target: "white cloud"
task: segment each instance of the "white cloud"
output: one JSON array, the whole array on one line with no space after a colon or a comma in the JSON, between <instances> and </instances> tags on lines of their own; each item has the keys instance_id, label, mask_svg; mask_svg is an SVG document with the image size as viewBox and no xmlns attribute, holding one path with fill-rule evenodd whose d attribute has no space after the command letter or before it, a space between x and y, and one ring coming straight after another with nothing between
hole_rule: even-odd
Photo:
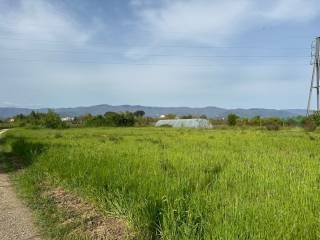
<instances>
[{"instance_id":1,"label":"white cloud","mask_svg":"<svg viewBox=\"0 0 320 240\"><path fill-rule=\"evenodd\" d=\"M318 0L277 0L279 1L274 1L273 5L270 10L262 12L261 13L266 19L276 21L292 21L303 22L311 20L320 15L320 4Z\"/></svg>"},{"instance_id":2,"label":"white cloud","mask_svg":"<svg viewBox=\"0 0 320 240\"><path fill-rule=\"evenodd\" d=\"M185 40L208 41L218 41L239 31L243 22L245 22L247 18L245 13L250 9L250 5L247 0L231 1L210 1L206 0L194 1L180 1L166 1L163 7L140 9L139 14L143 21L144 25L153 32L156 38L180 40Z\"/></svg>"},{"instance_id":3,"label":"white cloud","mask_svg":"<svg viewBox=\"0 0 320 240\"><path fill-rule=\"evenodd\" d=\"M209 43L224 42L239 34L258 26L272 24L296 22L306 22L311 20L320 15L320 5L318 0L272 0L265 3L253 0L226 0L222 1L218 0L190 0L186 1L180 0L161 0L161 6L152 6L145 4L145 0L133 0L132 5L141 21L140 26L145 29L150 30L154 37L158 41L170 40L185 41L192 41Z\"/></svg>"},{"instance_id":4,"label":"white cloud","mask_svg":"<svg viewBox=\"0 0 320 240\"><path fill-rule=\"evenodd\" d=\"M85 31L78 26L76 21L68 16L68 14L64 13L63 9L57 8L48 2L39 0L34 0L32 1L21 1L19 7L11 9L7 12L1 12L0 19L0 31L19 39L23 39L26 43L31 39L39 39L43 41L58 41L67 44L74 44L81 45L86 43L90 38L92 31ZM12 44L11 41L6 41Z\"/></svg>"}]
</instances>

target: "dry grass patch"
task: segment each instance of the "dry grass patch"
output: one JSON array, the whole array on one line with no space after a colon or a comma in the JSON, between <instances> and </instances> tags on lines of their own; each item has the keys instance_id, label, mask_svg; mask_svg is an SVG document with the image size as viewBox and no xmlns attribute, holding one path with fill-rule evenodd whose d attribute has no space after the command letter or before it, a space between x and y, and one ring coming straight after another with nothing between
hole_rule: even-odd
<instances>
[{"instance_id":1,"label":"dry grass patch","mask_svg":"<svg viewBox=\"0 0 320 240\"><path fill-rule=\"evenodd\" d=\"M105 216L100 212L91 204L85 201L74 194L67 191L61 188L56 188L45 191L45 196L52 200L58 209L60 211L64 212L66 216L65 221L61 224L69 226L73 229L72 235L81 236L87 238L96 240L105 239L115 240L134 239L134 235L127 222L123 219L112 216Z\"/></svg>"}]
</instances>

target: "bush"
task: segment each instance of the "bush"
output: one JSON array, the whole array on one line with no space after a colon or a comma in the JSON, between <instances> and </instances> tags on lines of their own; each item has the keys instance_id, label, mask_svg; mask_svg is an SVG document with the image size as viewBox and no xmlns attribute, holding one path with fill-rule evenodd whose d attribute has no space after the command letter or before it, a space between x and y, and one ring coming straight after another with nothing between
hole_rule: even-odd
<instances>
[{"instance_id":1,"label":"bush","mask_svg":"<svg viewBox=\"0 0 320 240\"><path fill-rule=\"evenodd\" d=\"M294 116L296 117L292 117L288 118L286 122L288 126L303 126L304 118L303 116Z\"/></svg>"},{"instance_id":2,"label":"bush","mask_svg":"<svg viewBox=\"0 0 320 240\"><path fill-rule=\"evenodd\" d=\"M262 124L262 118L260 116L256 116L250 119L249 120L248 124L254 126L261 126Z\"/></svg>"},{"instance_id":3,"label":"bush","mask_svg":"<svg viewBox=\"0 0 320 240\"><path fill-rule=\"evenodd\" d=\"M139 111L136 111L133 113L135 117L143 117L145 114L145 112L141 110L137 110Z\"/></svg>"},{"instance_id":4,"label":"bush","mask_svg":"<svg viewBox=\"0 0 320 240\"><path fill-rule=\"evenodd\" d=\"M316 126L320 126L320 112L316 111L318 112L315 112L311 115L306 118L305 120L308 119L313 121L316 125Z\"/></svg>"},{"instance_id":5,"label":"bush","mask_svg":"<svg viewBox=\"0 0 320 240\"><path fill-rule=\"evenodd\" d=\"M247 118L238 118L236 121L236 125L241 126L245 126L249 125L249 119Z\"/></svg>"},{"instance_id":6,"label":"bush","mask_svg":"<svg viewBox=\"0 0 320 240\"><path fill-rule=\"evenodd\" d=\"M119 116L117 124L117 126L124 127L130 127L134 126L135 122L135 117L133 113L129 112L124 112L126 113L120 113Z\"/></svg>"},{"instance_id":7,"label":"bush","mask_svg":"<svg viewBox=\"0 0 320 240\"><path fill-rule=\"evenodd\" d=\"M316 122L312 119L308 118L306 118L303 123L303 127L305 131L310 132L315 131L317 127L317 126Z\"/></svg>"},{"instance_id":8,"label":"bush","mask_svg":"<svg viewBox=\"0 0 320 240\"><path fill-rule=\"evenodd\" d=\"M237 122L237 119L240 117L237 115L232 113L230 114L229 114L227 118L228 124L228 125L233 126L235 126Z\"/></svg>"},{"instance_id":9,"label":"bush","mask_svg":"<svg viewBox=\"0 0 320 240\"><path fill-rule=\"evenodd\" d=\"M156 120L150 117L140 117L136 119L135 126L140 127L152 126L152 125L155 121Z\"/></svg>"},{"instance_id":10,"label":"bush","mask_svg":"<svg viewBox=\"0 0 320 240\"><path fill-rule=\"evenodd\" d=\"M280 130L280 125L278 123L274 122L269 122L271 123L268 123L265 125L267 130L272 131L276 131Z\"/></svg>"},{"instance_id":11,"label":"bush","mask_svg":"<svg viewBox=\"0 0 320 240\"><path fill-rule=\"evenodd\" d=\"M65 125L62 121L59 115L56 113L50 110L49 110L47 114L45 115L44 119L44 123L45 127L54 129L67 127Z\"/></svg>"},{"instance_id":12,"label":"bush","mask_svg":"<svg viewBox=\"0 0 320 240\"><path fill-rule=\"evenodd\" d=\"M85 125L89 127L100 127L108 125L106 123L106 119L101 115L97 115L99 116L92 117L88 117L85 122Z\"/></svg>"}]
</instances>

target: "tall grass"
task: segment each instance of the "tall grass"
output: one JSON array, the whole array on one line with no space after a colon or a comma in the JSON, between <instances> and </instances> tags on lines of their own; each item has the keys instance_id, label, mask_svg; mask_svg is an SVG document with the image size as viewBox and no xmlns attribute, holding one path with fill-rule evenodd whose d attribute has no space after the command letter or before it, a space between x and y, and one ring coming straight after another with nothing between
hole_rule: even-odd
<instances>
[{"instance_id":1,"label":"tall grass","mask_svg":"<svg viewBox=\"0 0 320 240\"><path fill-rule=\"evenodd\" d=\"M258 130L196 130L161 128L103 128L101 129L71 129L58 131L50 130L14 130L7 136L11 140L14 151L22 155L29 165L20 178L32 185L49 180L56 184L77 192L90 199L104 211L126 217L139 231L139 239L315 239L320 238L320 137L317 133L310 135L298 130L284 130L277 132Z\"/></svg>"}]
</instances>

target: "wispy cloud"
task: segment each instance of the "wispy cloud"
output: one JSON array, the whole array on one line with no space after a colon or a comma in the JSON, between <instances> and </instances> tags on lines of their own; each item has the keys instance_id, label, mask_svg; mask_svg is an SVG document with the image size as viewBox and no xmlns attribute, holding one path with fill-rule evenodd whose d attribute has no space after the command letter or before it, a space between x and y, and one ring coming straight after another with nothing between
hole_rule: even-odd
<instances>
[{"instance_id":1,"label":"wispy cloud","mask_svg":"<svg viewBox=\"0 0 320 240\"><path fill-rule=\"evenodd\" d=\"M306 22L311 20L320 15L320 3L316 0L274 0L263 3L252 0L240 0L236 1L230 0L221 1L217 0L190 0L186 1L178 0L160 0L161 4L156 6L148 4L149 1L143 0L132 0L133 6L141 22L140 26L152 32L155 39L165 40L192 41L211 43L226 41L237 35L246 33L249 30L258 26L275 23L292 22Z\"/></svg>"},{"instance_id":2,"label":"wispy cloud","mask_svg":"<svg viewBox=\"0 0 320 240\"><path fill-rule=\"evenodd\" d=\"M46 1L36 0L31 1L20 1L18 7L9 9L6 12L2 11L0 15L0 31L15 38L24 40L25 45L30 44L29 40L36 39L46 41L58 41L63 44L70 44L83 45L91 38L92 29L88 30L83 29L77 22L77 21L69 16L64 10L53 5ZM1 43L8 45L14 45L16 42L2 40Z\"/></svg>"},{"instance_id":3,"label":"wispy cloud","mask_svg":"<svg viewBox=\"0 0 320 240\"><path fill-rule=\"evenodd\" d=\"M261 11L261 15L265 17L268 21L284 21L303 22L307 22L315 18L320 15L320 5L318 0L278 0L276 1L272 1L271 7L265 11Z\"/></svg>"},{"instance_id":4,"label":"wispy cloud","mask_svg":"<svg viewBox=\"0 0 320 240\"><path fill-rule=\"evenodd\" d=\"M222 1L199 0L195 1L180 1L175 0L171 1L163 1L163 5L160 7L146 7L137 9L137 15L141 18L142 22L141 26L145 27L153 32L155 38L166 40L170 39L179 40L212 42L224 39L239 32L243 26L243 24L247 19L246 13L250 8L250 4L247 0L231 1L230 0Z\"/></svg>"}]
</instances>

